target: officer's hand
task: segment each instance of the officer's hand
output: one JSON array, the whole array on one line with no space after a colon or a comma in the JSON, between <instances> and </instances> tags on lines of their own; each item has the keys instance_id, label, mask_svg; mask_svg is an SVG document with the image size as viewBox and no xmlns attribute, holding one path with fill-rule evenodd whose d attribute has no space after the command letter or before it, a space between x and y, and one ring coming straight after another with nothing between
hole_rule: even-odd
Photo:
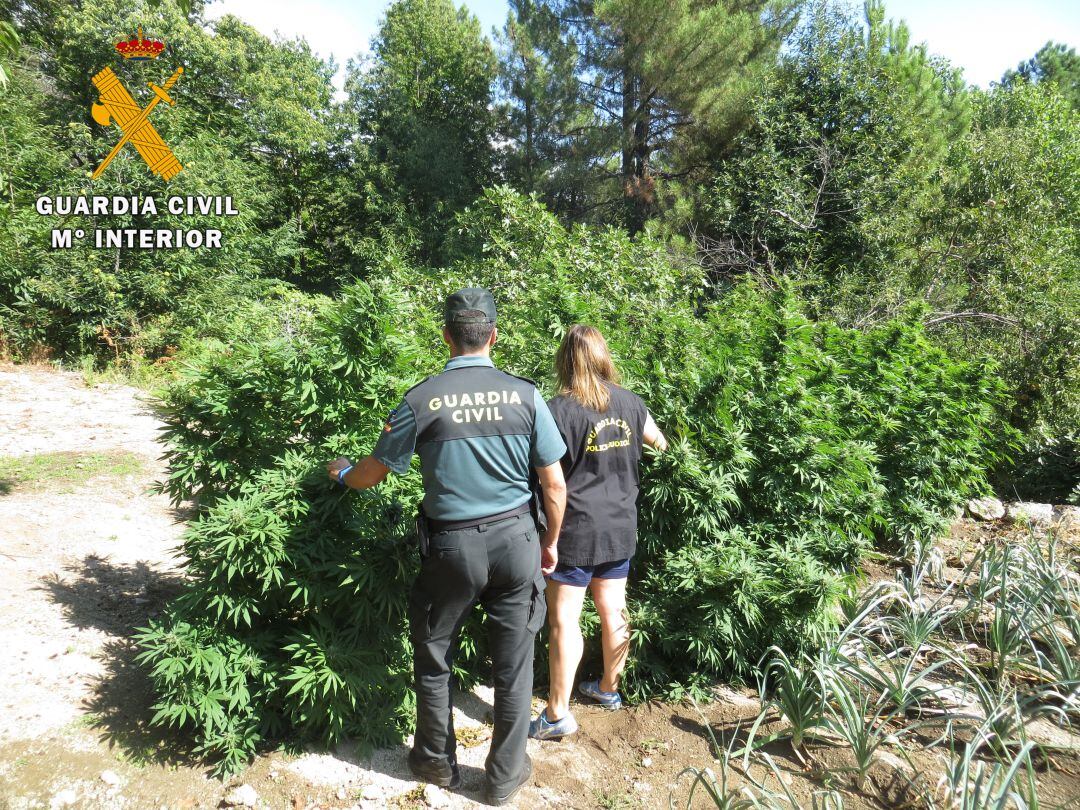
<instances>
[{"instance_id":1,"label":"officer's hand","mask_svg":"<svg viewBox=\"0 0 1080 810\"><path fill-rule=\"evenodd\" d=\"M541 573L546 576L554 572L558 561L557 544L542 544L541 549Z\"/></svg>"},{"instance_id":2,"label":"officer's hand","mask_svg":"<svg viewBox=\"0 0 1080 810\"><path fill-rule=\"evenodd\" d=\"M338 473L343 469L349 466L351 462L347 458L342 456L335 459L327 464L327 468L328 476L336 482Z\"/></svg>"}]
</instances>

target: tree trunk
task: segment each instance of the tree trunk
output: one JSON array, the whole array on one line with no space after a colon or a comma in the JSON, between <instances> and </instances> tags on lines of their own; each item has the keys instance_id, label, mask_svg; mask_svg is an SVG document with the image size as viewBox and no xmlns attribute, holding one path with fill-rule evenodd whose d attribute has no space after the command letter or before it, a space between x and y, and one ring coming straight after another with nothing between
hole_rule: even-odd
<instances>
[{"instance_id":1,"label":"tree trunk","mask_svg":"<svg viewBox=\"0 0 1080 810\"><path fill-rule=\"evenodd\" d=\"M621 117L621 160L620 169L624 198L624 214L625 224L631 235L640 230L636 196L636 172L635 168L637 125L637 81L628 60L624 63L621 79L622 102Z\"/></svg>"},{"instance_id":2,"label":"tree trunk","mask_svg":"<svg viewBox=\"0 0 1080 810\"><path fill-rule=\"evenodd\" d=\"M643 228L652 207L653 199L652 179L649 172L650 148L648 140L650 120L648 101L643 101L638 111L634 129L634 173L635 195L634 218L631 224L631 232L635 233Z\"/></svg>"},{"instance_id":3,"label":"tree trunk","mask_svg":"<svg viewBox=\"0 0 1080 810\"><path fill-rule=\"evenodd\" d=\"M536 157L534 149L534 110L531 98L527 97L524 100L525 111L526 143L525 153L526 157L526 187L529 192L535 191L535 171Z\"/></svg>"},{"instance_id":4,"label":"tree trunk","mask_svg":"<svg viewBox=\"0 0 1080 810\"><path fill-rule=\"evenodd\" d=\"M622 79L622 144L621 171L625 201L625 224L632 236L644 228L651 201L651 180L648 175L650 152L648 141L649 116L648 103L641 100L641 81L628 64L624 67Z\"/></svg>"}]
</instances>

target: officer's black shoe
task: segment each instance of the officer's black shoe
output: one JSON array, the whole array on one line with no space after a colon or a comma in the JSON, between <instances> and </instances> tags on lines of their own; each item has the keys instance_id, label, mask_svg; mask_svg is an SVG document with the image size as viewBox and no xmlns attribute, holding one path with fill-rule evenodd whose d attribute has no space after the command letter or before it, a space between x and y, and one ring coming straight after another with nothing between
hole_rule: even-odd
<instances>
[{"instance_id":1,"label":"officer's black shoe","mask_svg":"<svg viewBox=\"0 0 1080 810\"><path fill-rule=\"evenodd\" d=\"M498 806L503 805L509 802L529 779L532 773L532 762L530 757L526 753L525 762L520 777L507 788L496 790L489 783L485 788L485 800L488 804Z\"/></svg>"},{"instance_id":2,"label":"officer's black shoe","mask_svg":"<svg viewBox=\"0 0 1080 810\"><path fill-rule=\"evenodd\" d=\"M456 763L420 762L414 756L414 751L409 751L408 762L411 772L420 779L434 785L454 789L460 788L461 783L460 769Z\"/></svg>"}]
</instances>

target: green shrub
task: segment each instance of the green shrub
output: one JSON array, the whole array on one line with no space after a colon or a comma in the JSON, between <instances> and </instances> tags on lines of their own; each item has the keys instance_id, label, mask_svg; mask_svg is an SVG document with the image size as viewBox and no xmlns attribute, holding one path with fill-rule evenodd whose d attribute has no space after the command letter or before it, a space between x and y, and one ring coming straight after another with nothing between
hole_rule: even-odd
<instances>
[{"instance_id":1,"label":"green shrub","mask_svg":"<svg viewBox=\"0 0 1080 810\"><path fill-rule=\"evenodd\" d=\"M464 213L448 242L451 265L430 270L387 258L379 282L354 282L339 301L315 304L300 330L267 329L251 341L238 340L190 365L162 400L171 473L162 486L176 501L196 496L200 511L184 539L192 583L138 639L159 694L157 721L187 729L224 770L235 768L263 739L287 734L324 743L348 736L367 746L399 739L411 723L410 654L405 623L405 596L416 567L410 525L421 488L418 474L390 478L373 492L345 492L325 479L324 464L339 453L357 457L370 450L386 416L407 386L440 368L446 356L438 335L442 296L461 285L491 286L500 307L499 366L537 378L547 392L555 343L570 323L587 320L605 331L628 386L642 394L673 441L669 453L646 460L641 505L641 543L630 583L635 647L625 685L629 696L702 694L717 677L746 674L772 644L796 652L815 646L834 623L835 606L863 552L877 539L925 538L956 498L986 489L982 471L995 456L992 428L1002 392L990 369L955 362L927 343L915 317L863 335L808 320L788 288L769 291L745 283L715 303L703 303L700 271L647 238L634 242L618 230L564 229L536 203L500 187ZM457 674L465 683L482 675L486 645L478 615L465 627Z\"/></svg>"}]
</instances>

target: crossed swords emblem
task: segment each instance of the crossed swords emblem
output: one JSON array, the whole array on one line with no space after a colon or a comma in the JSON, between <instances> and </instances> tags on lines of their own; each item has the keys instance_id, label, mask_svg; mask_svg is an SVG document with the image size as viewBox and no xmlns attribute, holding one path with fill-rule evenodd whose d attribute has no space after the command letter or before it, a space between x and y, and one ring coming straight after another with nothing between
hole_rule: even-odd
<instances>
[{"instance_id":1,"label":"crossed swords emblem","mask_svg":"<svg viewBox=\"0 0 1080 810\"><path fill-rule=\"evenodd\" d=\"M161 100L176 105L168 92L181 76L183 68L179 66L161 88L153 83L148 85L155 95L145 108L140 107L110 68L106 67L91 79L100 94L100 100L91 107L92 118L99 124L107 128L114 121L123 133L122 138L92 174L92 179L96 180L129 140L151 170L167 181L181 171L182 166L171 150L164 142L149 120L150 113Z\"/></svg>"}]
</instances>

